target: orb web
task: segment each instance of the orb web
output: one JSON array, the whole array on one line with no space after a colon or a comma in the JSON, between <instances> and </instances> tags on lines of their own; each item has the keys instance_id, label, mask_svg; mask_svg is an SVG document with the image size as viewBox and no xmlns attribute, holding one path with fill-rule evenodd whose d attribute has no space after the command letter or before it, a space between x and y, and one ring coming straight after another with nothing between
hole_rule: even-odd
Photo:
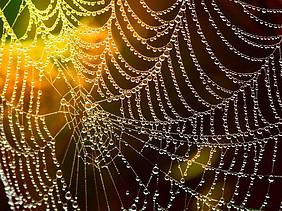
<instances>
[{"instance_id":1,"label":"orb web","mask_svg":"<svg viewBox=\"0 0 282 211\"><path fill-rule=\"evenodd\" d=\"M0 112L1 148L0 171L11 210L31 209L38 210L170 210L282 209L280 192L281 178L281 102L281 21L282 5L277 1L256 3L252 1L234 0L227 1L211 0L128 1L124 0L51 0L47 1L27 0L5 0L0 2L1 45L0 50L1 97Z\"/></svg>"}]
</instances>

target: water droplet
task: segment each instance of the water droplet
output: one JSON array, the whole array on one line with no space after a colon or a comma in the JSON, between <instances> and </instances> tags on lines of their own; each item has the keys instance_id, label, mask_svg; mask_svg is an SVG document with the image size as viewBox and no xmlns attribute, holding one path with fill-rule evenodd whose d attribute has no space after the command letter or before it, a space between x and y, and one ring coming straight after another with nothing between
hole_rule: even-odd
<instances>
[{"instance_id":1,"label":"water droplet","mask_svg":"<svg viewBox=\"0 0 282 211\"><path fill-rule=\"evenodd\" d=\"M90 110L92 107L91 103L87 102L85 104L85 108L86 110Z\"/></svg>"},{"instance_id":2,"label":"water droplet","mask_svg":"<svg viewBox=\"0 0 282 211\"><path fill-rule=\"evenodd\" d=\"M58 170L56 174L56 177L60 179L61 177L62 179L63 174L61 170Z\"/></svg>"},{"instance_id":3,"label":"water droplet","mask_svg":"<svg viewBox=\"0 0 282 211\"><path fill-rule=\"evenodd\" d=\"M144 195L148 195L149 193L148 189L146 189L148 188L144 189L143 193Z\"/></svg>"},{"instance_id":4,"label":"water droplet","mask_svg":"<svg viewBox=\"0 0 282 211\"><path fill-rule=\"evenodd\" d=\"M132 204L132 207L131 205L130 210L137 210L137 208L136 204Z\"/></svg>"},{"instance_id":5,"label":"water droplet","mask_svg":"<svg viewBox=\"0 0 282 211\"><path fill-rule=\"evenodd\" d=\"M159 172L159 168L156 166L155 166L152 171L154 174L158 174Z\"/></svg>"},{"instance_id":6,"label":"water droplet","mask_svg":"<svg viewBox=\"0 0 282 211\"><path fill-rule=\"evenodd\" d=\"M155 196L159 196L159 191L157 189L155 192Z\"/></svg>"},{"instance_id":7,"label":"water droplet","mask_svg":"<svg viewBox=\"0 0 282 211\"><path fill-rule=\"evenodd\" d=\"M78 204L75 200L72 205L74 209L77 209L78 208Z\"/></svg>"},{"instance_id":8,"label":"water droplet","mask_svg":"<svg viewBox=\"0 0 282 211\"><path fill-rule=\"evenodd\" d=\"M269 183L270 183L274 182L274 178L273 177L269 177L268 179Z\"/></svg>"},{"instance_id":9,"label":"water droplet","mask_svg":"<svg viewBox=\"0 0 282 211\"><path fill-rule=\"evenodd\" d=\"M165 175L164 179L167 181L170 179L169 175Z\"/></svg>"},{"instance_id":10,"label":"water droplet","mask_svg":"<svg viewBox=\"0 0 282 211\"><path fill-rule=\"evenodd\" d=\"M68 103L67 102L65 99L66 98L62 98L60 103L63 107L64 106Z\"/></svg>"},{"instance_id":11,"label":"water droplet","mask_svg":"<svg viewBox=\"0 0 282 211\"><path fill-rule=\"evenodd\" d=\"M67 191L65 195L66 200L70 200L71 199L71 195L70 191Z\"/></svg>"}]
</instances>

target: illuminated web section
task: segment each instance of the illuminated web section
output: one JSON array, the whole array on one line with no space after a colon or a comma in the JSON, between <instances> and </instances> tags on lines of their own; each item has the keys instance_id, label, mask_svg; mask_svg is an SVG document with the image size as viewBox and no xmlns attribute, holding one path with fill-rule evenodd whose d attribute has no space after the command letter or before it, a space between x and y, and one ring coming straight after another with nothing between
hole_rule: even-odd
<instances>
[{"instance_id":1,"label":"illuminated web section","mask_svg":"<svg viewBox=\"0 0 282 211\"><path fill-rule=\"evenodd\" d=\"M193 0L146 1L106 0L98 1L76 0L52 0L48 1L30 0L6 0L0 2L1 48L1 87L0 121L1 129L1 176L12 210L32 209L59 210L114 210L118 209L143 210L171 210L248 209L282 209L280 188L282 175L281 168L281 83L281 47L282 9L277 5L253 5L247 1Z\"/></svg>"}]
</instances>

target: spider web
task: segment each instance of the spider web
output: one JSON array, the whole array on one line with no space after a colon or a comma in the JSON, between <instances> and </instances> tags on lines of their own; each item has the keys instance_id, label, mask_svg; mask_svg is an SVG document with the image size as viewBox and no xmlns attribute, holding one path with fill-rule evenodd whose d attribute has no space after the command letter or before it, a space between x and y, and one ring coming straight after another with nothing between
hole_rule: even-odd
<instances>
[{"instance_id":1,"label":"spider web","mask_svg":"<svg viewBox=\"0 0 282 211\"><path fill-rule=\"evenodd\" d=\"M11 209L68 210L161 210L260 209L282 209L280 189L282 173L281 168L281 86L281 15L282 11L280 2L254 4L250 1L190 0L148 1L104 0L98 1L76 0L52 0L48 1L30 0L6 0L0 2L1 48L1 87L0 121L1 129L1 176Z\"/></svg>"}]
</instances>

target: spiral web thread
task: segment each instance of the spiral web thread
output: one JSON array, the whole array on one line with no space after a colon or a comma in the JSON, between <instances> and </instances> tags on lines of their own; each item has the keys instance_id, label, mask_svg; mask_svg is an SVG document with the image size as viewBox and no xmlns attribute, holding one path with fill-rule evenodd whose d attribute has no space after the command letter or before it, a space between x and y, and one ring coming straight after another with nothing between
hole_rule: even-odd
<instances>
[{"instance_id":1,"label":"spiral web thread","mask_svg":"<svg viewBox=\"0 0 282 211\"><path fill-rule=\"evenodd\" d=\"M55 0L45 1L27 0L6 0L0 2L1 38L1 101L0 108L1 142L1 176L10 207L14 210L30 209L55 210L110 210L129 209L133 210L234 209L282 209L280 193L275 192L281 183L281 119L282 115L281 86L281 12L280 6L269 8L239 0L224 1L212 0L137 1L115 0L90 1L84 0ZM230 13L233 9L243 21L238 21Z\"/></svg>"}]
</instances>

